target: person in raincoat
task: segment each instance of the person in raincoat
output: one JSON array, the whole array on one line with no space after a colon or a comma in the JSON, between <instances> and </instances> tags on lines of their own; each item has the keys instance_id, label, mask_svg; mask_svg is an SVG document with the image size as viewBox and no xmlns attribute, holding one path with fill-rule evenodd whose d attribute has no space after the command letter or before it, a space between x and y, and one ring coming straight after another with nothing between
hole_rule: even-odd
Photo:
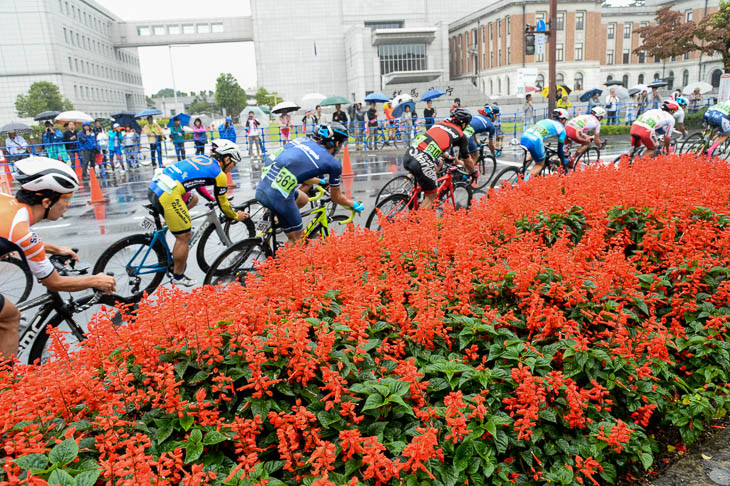
<instances>
[{"instance_id":1,"label":"person in raincoat","mask_svg":"<svg viewBox=\"0 0 730 486\"><path fill-rule=\"evenodd\" d=\"M219 134L219 138L229 140L232 142L236 143L237 135L233 124L233 120L229 117L225 119L225 123L220 125L218 128Z\"/></svg>"}]
</instances>

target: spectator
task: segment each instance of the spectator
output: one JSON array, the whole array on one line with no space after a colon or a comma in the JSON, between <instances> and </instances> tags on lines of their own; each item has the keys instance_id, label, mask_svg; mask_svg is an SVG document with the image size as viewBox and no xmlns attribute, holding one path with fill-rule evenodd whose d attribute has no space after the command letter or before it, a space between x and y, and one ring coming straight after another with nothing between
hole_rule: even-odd
<instances>
[{"instance_id":1,"label":"spectator","mask_svg":"<svg viewBox=\"0 0 730 486\"><path fill-rule=\"evenodd\" d=\"M365 124L365 120L366 114L362 107L361 103L354 103L354 107L352 119L352 132L354 136L356 143L356 150L359 146L358 143L360 143L365 139L363 139Z\"/></svg>"},{"instance_id":2,"label":"spectator","mask_svg":"<svg viewBox=\"0 0 730 486\"><path fill-rule=\"evenodd\" d=\"M367 117L368 131L370 135L374 135L377 129L378 125L378 113L377 108L375 102L371 102L368 110L366 114Z\"/></svg>"},{"instance_id":3,"label":"spectator","mask_svg":"<svg viewBox=\"0 0 730 486\"><path fill-rule=\"evenodd\" d=\"M561 108L566 110L566 111L570 109L572 107L572 103L570 102L567 94L563 93L559 100L557 101L556 106L557 108Z\"/></svg>"},{"instance_id":4,"label":"spectator","mask_svg":"<svg viewBox=\"0 0 730 486\"><path fill-rule=\"evenodd\" d=\"M66 130L63 134L63 139L67 153L73 162L78 150L78 133L75 129L75 122L70 122L66 124Z\"/></svg>"},{"instance_id":5,"label":"spectator","mask_svg":"<svg viewBox=\"0 0 730 486\"><path fill-rule=\"evenodd\" d=\"M335 111L332 116L332 121L334 122L338 122L344 125L345 126L347 126L348 120L347 114L343 111L341 110L341 106L342 105L339 104L335 105Z\"/></svg>"},{"instance_id":6,"label":"spectator","mask_svg":"<svg viewBox=\"0 0 730 486\"><path fill-rule=\"evenodd\" d=\"M648 94L646 90L642 90L642 92L638 95L637 102L637 118L646 110L648 101Z\"/></svg>"},{"instance_id":7,"label":"spectator","mask_svg":"<svg viewBox=\"0 0 730 486\"><path fill-rule=\"evenodd\" d=\"M410 142L413 128L412 121L412 115L410 109L410 105L406 104L400 117L399 118L399 124L401 132L400 138L405 141Z\"/></svg>"},{"instance_id":8,"label":"spectator","mask_svg":"<svg viewBox=\"0 0 730 486\"><path fill-rule=\"evenodd\" d=\"M101 130L96 136L97 143L98 149L102 154L102 164L106 164L108 161L108 140L109 140L107 132Z\"/></svg>"},{"instance_id":9,"label":"spectator","mask_svg":"<svg viewBox=\"0 0 730 486\"><path fill-rule=\"evenodd\" d=\"M233 120L229 117L225 119L225 123L218 126L219 138L229 140L235 143L237 139L237 135L233 124Z\"/></svg>"},{"instance_id":10,"label":"spectator","mask_svg":"<svg viewBox=\"0 0 730 486\"><path fill-rule=\"evenodd\" d=\"M454 111L457 108L461 107L461 103L460 98L455 98L452 106L450 109L450 113Z\"/></svg>"},{"instance_id":11,"label":"spectator","mask_svg":"<svg viewBox=\"0 0 730 486\"><path fill-rule=\"evenodd\" d=\"M411 116L413 128L414 137L416 132L418 127L417 122L418 124L417 117L417 111L414 106L414 108L411 112Z\"/></svg>"},{"instance_id":12,"label":"spectator","mask_svg":"<svg viewBox=\"0 0 730 486\"><path fill-rule=\"evenodd\" d=\"M326 119L324 114L322 112L322 107L318 104L315 109L315 116L316 122L317 124L321 124L326 123Z\"/></svg>"},{"instance_id":13,"label":"spectator","mask_svg":"<svg viewBox=\"0 0 730 486\"><path fill-rule=\"evenodd\" d=\"M427 107L424 110L423 114L424 118L425 127L426 131L432 127L434 123L434 119L436 115L436 111L433 107L433 103L430 99L427 103Z\"/></svg>"},{"instance_id":14,"label":"spectator","mask_svg":"<svg viewBox=\"0 0 730 486\"><path fill-rule=\"evenodd\" d=\"M196 151L196 155L204 155L205 150L205 146L207 142L207 129L199 117L194 120L193 133L193 139Z\"/></svg>"},{"instance_id":15,"label":"spectator","mask_svg":"<svg viewBox=\"0 0 730 486\"><path fill-rule=\"evenodd\" d=\"M661 97L658 91L658 87L651 87L652 91L650 95L650 101L653 109L658 109L661 102Z\"/></svg>"},{"instance_id":16,"label":"spectator","mask_svg":"<svg viewBox=\"0 0 730 486\"><path fill-rule=\"evenodd\" d=\"M702 95L699 88L695 88L693 92L690 96L690 104L691 110L692 112L696 112L699 108L701 106L702 100Z\"/></svg>"},{"instance_id":17,"label":"spectator","mask_svg":"<svg viewBox=\"0 0 730 486\"><path fill-rule=\"evenodd\" d=\"M114 160L116 159L121 170L125 170L123 161L122 150L122 145L123 135L121 131L122 127L118 123L114 123L108 134L108 143L109 159L112 169L114 169Z\"/></svg>"},{"instance_id":18,"label":"spectator","mask_svg":"<svg viewBox=\"0 0 730 486\"><path fill-rule=\"evenodd\" d=\"M136 132L127 124L124 129L122 143L128 168L139 168L137 157L138 153L138 142L139 138Z\"/></svg>"},{"instance_id":19,"label":"spectator","mask_svg":"<svg viewBox=\"0 0 730 486\"><path fill-rule=\"evenodd\" d=\"M532 94L528 93L526 96L526 100L524 106L523 104L524 124L525 126L534 124L534 107L532 103Z\"/></svg>"},{"instance_id":20,"label":"spectator","mask_svg":"<svg viewBox=\"0 0 730 486\"><path fill-rule=\"evenodd\" d=\"M291 117L288 112L284 111L279 117L280 129L280 139L283 145L284 144L290 141L290 133Z\"/></svg>"},{"instance_id":21,"label":"spectator","mask_svg":"<svg viewBox=\"0 0 730 486\"><path fill-rule=\"evenodd\" d=\"M98 147L95 134L93 133L92 128L88 122L84 122L82 125L82 131L78 134L79 143L79 147L81 155L82 171L82 177L86 178L88 175L89 167L93 167L94 161Z\"/></svg>"},{"instance_id":22,"label":"spectator","mask_svg":"<svg viewBox=\"0 0 730 486\"><path fill-rule=\"evenodd\" d=\"M105 132L104 128L102 127L101 122L100 120L95 120L94 127L92 127L92 131L96 137L99 133Z\"/></svg>"},{"instance_id":23,"label":"spectator","mask_svg":"<svg viewBox=\"0 0 730 486\"><path fill-rule=\"evenodd\" d=\"M163 132L162 128L152 116L147 116L147 124L142 129L142 134L146 136L149 144L151 157L151 164L153 168L156 166L156 159L157 161L157 166L162 168L162 142Z\"/></svg>"},{"instance_id":24,"label":"spectator","mask_svg":"<svg viewBox=\"0 0 730 486\"><path fill-rule=\"evenodd\" d=\"M314 127L317 123L317 120L314 114L311 110L307 110L302 120L303 130L304 134L310 133L310 134L314 132Z\"/></svg>"},{"instance_id":25,"label":"spectator","mask_svg":"<svg viewBox=\"0 0 730 486\"><path fill-rule=\"evenodd\" d=\"M384 113L386 120L386 124L388 132L388 140L392 139L394 135L394 125L393 108L390 102L386 102L383 106ZM389 140L384 143L389 144Z\"/></svg>"},{"instance_id":26,"label":"spectator","mask_svg":"<svg viewBox=\"0 0 730 486\"><path fill-rule=\"evenodd\" d=\"M171 129L170 135L170 139L173 143L176 155L178 161L184 160L186 157L184 145L184 132L179 117L174 119L174 123ZM226 118L226 124L227 125L230 118ZM224 138L222 134L220 138ZM235 131L234 133L234 140L235 138Z\"/></svg>"},{"instance_id":27,"label":"spectator","mask_svg":"<svg viewBox=\"0 0 730 486\"><path fill-rule=\"evenodd\" d=\"M635 111L637 111L637 106L636 99L640 95L636 94L631 96L626 104L627 112L626 111L625 125L631 125L635 117Z\"/></svg>"},{"instance_id":28,"label":"spectator","mask_svg":"<svg viewBox=\"0 0 730 486\"><path fill-rule=\"evenodd\" d=\"M261 154L263 150L262 143L260 137L260 122L256 119L253 111L249 111L248 116L245 122L244 128L246 132L249 150L249 157L253 158L253 145L255 145L257 153L257 157L261 159Z\"/></svg>"},{"instance_id":29,"label":"spectator","mask_svg":"<svg viewBox=\"0 0 730 486\"><path fill-rule=\"evenodd\" d=\"M29 152L28 144L25 139L14 131L10 131L5 141L5 145L11 161L17 161L28 157L28 150Z\"/></svg>"},{"instance_id":30,"label":"spectator","mask_svg":"<svg viewBox=\"0 0 730 486\"><path fill-rule=\"evenodd\" d=\"M63 147L62 143L63 135L59 130L55 129L50 121L46 121L44 125L45 127L42 136L42 142L44 145L46 153L49 158L67 161L68 160L68 156L64 149L62 154L61 150Z\"/></svg>"},{"instance_id":31,"label":"spectator","mask_svg":"<svg viewBox=\"0 0 730 486\"><path fill-rule=\"evenodd\" d=\"M592 97L589 99L587 113L590 113L593 107L595 106L599 106L601 105L598 91L595 91Z\"/></svg>"},{"instance_id":32,"label":"spectator","mask_svg":"<svg viewBox=\"0 0 730 486\"><path fill-rule=\"evenodd\" d=\"M619 99L615 94L615 89L611 88L608 95L606 99L607 124L610 125L618 124L617 114Z\"/></svg>"}]
</instances>

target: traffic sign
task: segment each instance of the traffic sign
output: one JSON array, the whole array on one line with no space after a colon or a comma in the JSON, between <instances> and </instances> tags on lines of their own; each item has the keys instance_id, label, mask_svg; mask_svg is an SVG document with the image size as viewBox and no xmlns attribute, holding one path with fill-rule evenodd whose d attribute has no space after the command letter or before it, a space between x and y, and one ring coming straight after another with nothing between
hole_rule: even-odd
<instances>
[{"instance_id":1,"label":"traffic sign","mask_svg":"<svg viewBox=\"0 0 730 486\"><path fill-rule=\"evenodd\" d=\"M540 19L541 20L537 20L536 26L535 30L538 32L545 32L546 30L546 24L544 20Z\"/></svg>"},{"instance_id":2,"label":"traffic sign","mask_svg":"<svg viewBox=\"0 0 730 486\"><path fill-rule=\"evenodd\" d=\"M545 51L546 35L544 34L535 34L535 53L541 55L545 53Z\"/></svg>"}]
</instances>

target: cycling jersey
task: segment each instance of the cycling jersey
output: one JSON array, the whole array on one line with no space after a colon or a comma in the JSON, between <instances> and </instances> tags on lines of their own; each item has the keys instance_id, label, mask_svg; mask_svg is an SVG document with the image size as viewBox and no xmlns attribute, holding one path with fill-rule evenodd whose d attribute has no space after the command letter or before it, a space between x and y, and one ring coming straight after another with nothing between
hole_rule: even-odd
<instances>
[{"instance_id":1,"label":"cycling jersey","mask_svg":"<svg viewBox=\"0 0 730 486\"><path fill-rule=\"evenodd\" d=\"M468 151L470 154L475 152L479 149L474 135L482 133L487 133L490 140L494 140L496 133L496 128L490 119L481 115L474 115L469 126L464 130L464 134L469 138L468 147Z\"/></svg>"},{"instance_id":2,"label":"cycling jersey","mask_svg":"<svg viewBox=\"0 0 730 486\"><path fill-rule=\"evenodd\" d=\"M730 133L730 103L726 102L724 103L720 103L709 108L705 113L703 117L704 121L709 125L719 130L722 135Z\"/></svg>"},{"instance_id":3,"label":"cycling jersey","mask_svg":"<svg viewBox=\"0 0 730 486\"><path fill-rule=\"evenodd\" d=\"M677 124L684 124L685 112L682 107L679 107L679 108L673 115L675 119Z\"/></svg>"},{"instance_id":4,"label":"cycling jersey","mask_svg":"<svg viewBox=\"0 0 730 486\"><path fill-rule=\"evenodd\" d=\"M536 163L540 163L545 160L546 155L544 147L544 142L545 138L558 137L558 154L564 163L565 156L563 150L563 144L567 135L564 126L559 121L548 119L544 119L531 127L522 134L520 141L520 145L524 146L530 153L532 158Z\"/></svg>"},{"instance_id":5,"label":"cycling jersey","mask_svg":"<svg viewBox=\"0 0 730 486\"><path fill-rule=\"evenodd\" d=\"M587 134L593 133L599 136L600 132L600 122L596 116L592 115L580 115L573 118L567 122L566 127L571 127L577 130L581 130Z\"/></svg>"},{"instance_id":6,"label":"cycling jersey","mask_svg":"<svg viewBox=\"0 0 730 486\"><path fill-rule=\"evenodd\" d=\"M458 147L460 150L461 157L465 157L468 152L468 137L460 127L449 121L443 121L435 124L424 133L417 136L412 143L411 147L422 153L426 154L430 159L434 161L440 157L445 151L452 147Z\"/></svg>"},{"instance_id":7,"label":"cycling jersey","mask_svg":"<svg viewBox=\"0 0 730 486\"><path fill-rule=\"evenodd\" d=\"M665 134L666 138L670 136L675 125L675 120L672 114L660 109L651 109L639 116L632 126L638 126L653 131L658 134Z\"/></svg>"},{"instance_id":8,"label":"cycling jersey","mask_svg":"<svg viewBox=\"0 0 730 486\"><path fill-rule=\"evenodd\" d=\"M0 193L0 242L7 239L6 243L0 243L0 256L15 251L20 248L23 253L31 271L36 278L43 279L51 275L54 271L54 267L46 255L44 245L39 236L30 227L34 223L29 206L19 202L12 196Z\"/></svg>"}]
</instances>

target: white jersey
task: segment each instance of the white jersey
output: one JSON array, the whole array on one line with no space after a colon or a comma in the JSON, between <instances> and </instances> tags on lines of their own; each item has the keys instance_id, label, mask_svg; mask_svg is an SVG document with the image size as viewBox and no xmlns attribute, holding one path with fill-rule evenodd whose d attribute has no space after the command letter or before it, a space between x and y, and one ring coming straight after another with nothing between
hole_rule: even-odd
<instances>
[{"instance_id":1,"label":"white jersey","mask_svg":"<svg viewBox=\"0 0 730 486\"><path fill-rule=\"evenodd\" d=\"M587 115L580 115L573 118L567 122L567 125L572 127L577 130L582 130L588 134L593 133L599 136L600 132L600 122L596 116L591 114Z\"/></svg>"},{"instance_id":2,"label":"white jersey","mask_svg":"<svg viewBox=\"0 0 730 486\"><path fill-rule=\"evenodd\" d=\"M680 108L674 113L674 117L676 121L677 124L682 124L684 123L685 113L682 107L678 107Z\"/></svg>"},{"instance_id":3,"label":"white jersey","mask_svg":"<svg viewBox=\"0 0 730 486\"><path fill-rule=\"evenodd\" d=\"M659 134L671 135L675 125L675 118L669 113L660 109L651 109L640 116L634 123L634 125L642 126Z\"/></svg>"}]
</instances>

